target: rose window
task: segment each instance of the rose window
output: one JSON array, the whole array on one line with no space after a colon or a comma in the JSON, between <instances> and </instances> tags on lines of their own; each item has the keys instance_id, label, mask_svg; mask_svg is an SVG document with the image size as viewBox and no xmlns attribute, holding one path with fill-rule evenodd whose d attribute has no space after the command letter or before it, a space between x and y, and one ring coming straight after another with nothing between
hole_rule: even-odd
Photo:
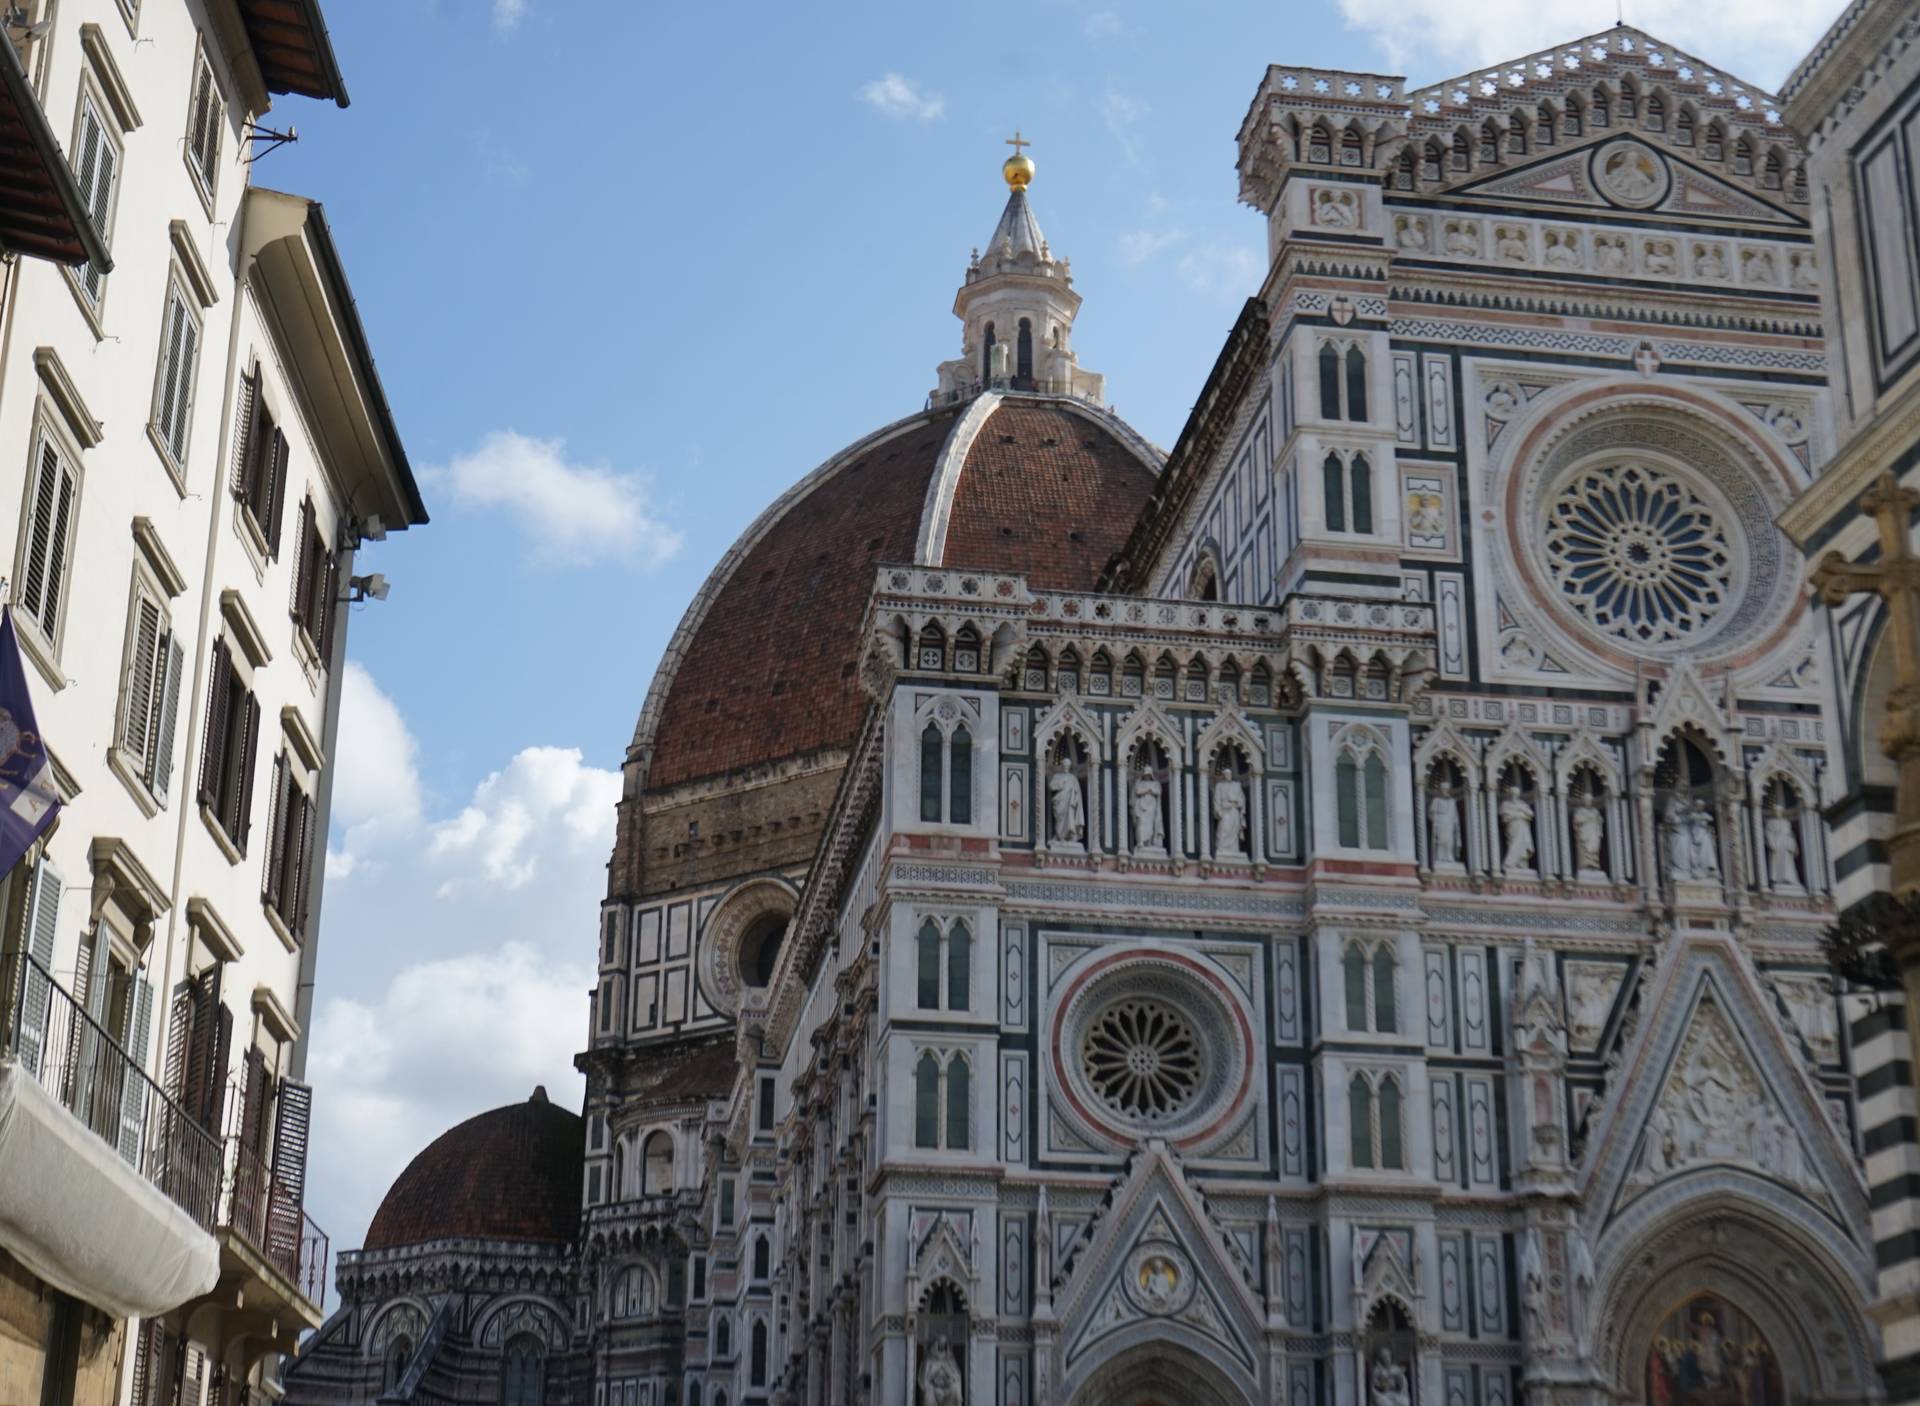
<instances>
[{"instance_id":1,"label":"rose window","mask_svg":"<svg viewBox=\"0 0 1920 1406\"><path fill-rule=\"evenodd\" d=\"M1631 645L1660 645L1681 641L1702 632L1733 598L1734 553L1720 515L1708 501L1676 477L1642 463L1614 463L1577 472L1547 508L1544 557L1561 597L1598 631Z\"/></svg>"},{"instance_id":2,"label":"rose window","mask_svg":"<svg viewBox=\"0 0 1920 1406\"><path fill-rule=\"evenodd\" d=\"M1154 1000L1134 998L1120 1001L1108 1007L1088 1027L1082 1039L1082 1058L1088 1083L1111 1111L1131 1120L1155 1123L1182 1113L1194 1100L1202 1087L1206 1064L1202 1042L1185 1016L1170 1006Z\"/></svg>"}]
</instances>

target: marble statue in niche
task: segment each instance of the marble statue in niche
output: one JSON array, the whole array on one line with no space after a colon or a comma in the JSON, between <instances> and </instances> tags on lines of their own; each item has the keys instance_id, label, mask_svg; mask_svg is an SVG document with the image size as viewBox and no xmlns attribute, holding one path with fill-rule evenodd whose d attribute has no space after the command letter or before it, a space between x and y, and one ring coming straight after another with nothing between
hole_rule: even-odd
<instances>
[{"instance_id":1,"label":"marble statue in niche","mask_svg":"<svg viewBox=\"0 0 1920 1406\"><path fill-rule=\"evenodd\" d=\"M1768 858L1769 879L1776 890L1796 892L1803 890L1799 867L1800 848L1795 821L1777 800L1767 813L1763 828Z\"/></svg>"},{"instance_id":2,"label":"marble statue in niche","mask_svg":"<svg viewBox=\"0 0 1920 1406\"><path fill-rule=\"evenodd\" d=\"M1602 809L1590 795L1582 794L1573 801L1571 819L1577 872L1581 878L1604 878L1603 853L1605 822Z\"/></svg>"},{"instance_id":3,"label":"marble statue in niche","mask_svg":"<svg viewBox=\"0 0 1920 1406\"><path fill-rule=\"evenodd\" d=\"M944 1341L935 1341L928 1346L919 1381L921 1406L964 1406L959 1372L949 1347Z\"/></svg>"},{"instance_id":4,"label":"marble statue in niche","mask_svg":"<svg viewBox=\"0 0 1920 1406\"><path fill-rule=\"evenodd\" d=\"M1220 765L1213 780L1211 802L1214 821L1213 854L1220 857L1237 857L1245 854L1245 822L1247 803L1246 790L1229 759Z\"/></svg>"},{"instance_id":5,"label":"marble statue in niche","mask_svg":"<svg viewBox=\"0 0 1920 1406\"><path fill-rule=\"evenodd\" d=\"M1522 1266L1522 1296L1527 1322L1527 1339L1530 1344L1539 1345L1547 1340L1551 1328L1545 1270L1541 1250L1539 1229L1533 1228L1528 1230L1523 1241Z\"/></svg>"},{"instance_id":6,"label":"marble statue in niche","mask_svg":"<svg viewBox=\"0 0 1920 1406\"><path fill-rule=\"evenodd\" d=\"M1669 877L1678 882L1704 881L1718 878L1720 873L1714 824L1709 808L1702 802L1683 795L1675 795L1668 802L1663 824L1665 830Z\"/></svg>"},{"instance_id":7,"label":"marble statue in niche","mask_svg":"<svg viewBox=\"0 0 1920 1406\"><path fill-rule=\"evenodd\" d=\"M1048 781L1053 840L1062 843L1080 843L1085 834L1085 812L1080 780L1073 768L1070 756L1063 752L1057 759Z\"/></svg>"},{"instance_id":8,"label":"marble statue in niche","mask_svg":"<svg viewBox=\"0 0 1920 1406\"><path fill-rule=\"evenodd\" d=\"M1385 1346L1377 1349L1368 1379L1370 1406L1410 1406L1411 1398L1408 1375L1405 1369L1395 1361Z\"/></svg>"},{"instance_id":9,"label":"marble statue in niche","mask_svg":"<svg viewBox=\"0 0 1920 1406\"><path fill-rule=\"evenodd\" d=\"M1163 849L1167 846L1162 809L1162 793L1160 780L1149 770L1137 774L1132 784L1131 809L1135 849Z\"/></svg>"},{"instance_id":10,"label":"marble statue in niche","mask_svg":"<svg viewBox=\"0 0 1920 1406\"><path fill-rule=\"evenodd\" d=\"M1535 807L1521 792L1518 786L1510 784L1502 791L1499 811L1505 842L1502 865L1509 872L1533 870L1536 849Z\"/></svg>"},{"instance_id":11,"label":"marble statue in niche","mask_svg":"<svg viewBox=\"0 0 1920 1406\"><path fill-rule=\"evenodd\" d=\"M1459 868L1461 864L1460 818L1458 800L1450 786L1442 786L1433 793L1428 802L1431 863L1436 868Z\"/></svg>"}]
</instances>

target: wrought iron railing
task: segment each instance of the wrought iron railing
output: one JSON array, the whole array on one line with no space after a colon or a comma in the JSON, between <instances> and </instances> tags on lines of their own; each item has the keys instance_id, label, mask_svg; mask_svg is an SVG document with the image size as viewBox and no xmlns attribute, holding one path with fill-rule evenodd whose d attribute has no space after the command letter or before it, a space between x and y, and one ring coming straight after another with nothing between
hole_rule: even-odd
<instances>
[{"instance_id":1,"label":"wrought iron railing","mask_svg":"<svg viewBox=\"0 0 1920 1406\"><path fill-rule=\"evenodd\" d=\"M222 1183L222 1151L219 1139L196 1123L185 1110L143 1071L141 1064L36 960L23 950L0 955L0 1054L11 1058L127 1163L176 1202L204 1228L212 1229Z\"/></svg>"},{"instance_id":2,"label":"wrought iron railing","mask_svg":"<svg viewBox=\"0 0 1920 1406\"><path fill-rule=\"evenodd\" d=\"M217 1225L235 1232L312 1304L323 1303L330 1247L329 1238L304 1210L302 1189L274 1175L271 1165L236 1132L225 1138L224 1179ZM236 1120L229 1118L228 1127L236 1126Z\"/></svg>"}]
</instances>

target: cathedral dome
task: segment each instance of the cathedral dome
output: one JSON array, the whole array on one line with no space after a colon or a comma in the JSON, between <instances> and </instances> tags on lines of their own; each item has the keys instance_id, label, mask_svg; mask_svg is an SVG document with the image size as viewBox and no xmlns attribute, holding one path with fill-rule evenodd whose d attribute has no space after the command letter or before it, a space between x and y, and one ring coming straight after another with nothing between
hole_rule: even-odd
<instances>
[{"instance_id":1,"label":"cathedral dome","mask_svg":"<svg viewBox=\"0 0 1920 1406\"><path fill-rule=\"evenodd\" d=\"M646 786L653 791L846 745L853 739L868 701L857 678L860 621L880 564L913 563L1021 573L1037 588L1090 590L1151 493L1164 456L1116 416L1079 398L1011 391L987 391L962 404L937 406L888 425L830 459L776 501L728 552L691 605L657 675L634 742L651 750Z\"/></svg>"},{"instance_id":2,"label":"cathedral dome","mask_svg":"<svg viewBox=\"0 0 1920 1406\"><path fill-rule=\"evenodd\" d=\"M542 1086L526 1101L494 1109L457 1124L416 1155L387 1192L367 1231L363 1248L371 1252L450 1238L562 1244L572 1242L579 1229L584 1133L581 1117L549 1102Z\"/></svg>"}]
</instances>

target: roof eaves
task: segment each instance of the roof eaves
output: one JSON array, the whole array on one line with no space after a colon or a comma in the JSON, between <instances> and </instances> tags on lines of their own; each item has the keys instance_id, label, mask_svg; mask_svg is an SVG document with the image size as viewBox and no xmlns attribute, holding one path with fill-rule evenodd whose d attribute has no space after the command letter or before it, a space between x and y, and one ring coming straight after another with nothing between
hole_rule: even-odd
<instances>
[{"instance_id":1,"label":"roof eaves","mask_svg":"<svg viewBox=\"0 0 1920 1406\"><path fill-rule=\"evenodd\" d=\"M0 36L0 84L13 105L33 149L47 175L64 213L73 223L75 235L89 262L102 276L113 271L112 258L90 218L81 192L11 41Z\"/></svg>"}]
</instances>

